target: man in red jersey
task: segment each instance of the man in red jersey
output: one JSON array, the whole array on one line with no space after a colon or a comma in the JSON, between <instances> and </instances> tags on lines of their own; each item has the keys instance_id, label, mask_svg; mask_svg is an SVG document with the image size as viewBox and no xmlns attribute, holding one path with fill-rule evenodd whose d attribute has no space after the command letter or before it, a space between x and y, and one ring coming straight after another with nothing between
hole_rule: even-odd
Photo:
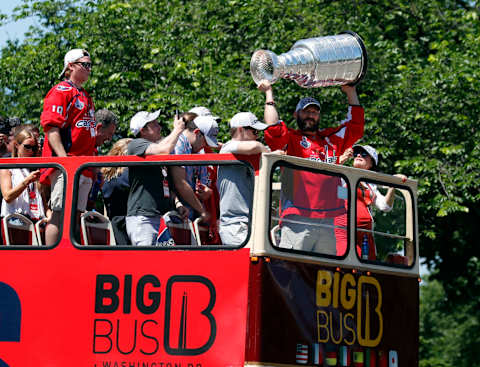
<instances>
[{"instance_id":1,"label":"man in red jersey","mask_svg":"<svg viewBox=\"0 0 480 367\"><path fill-rule=\"evenodd\" d=\"M333 223L333 219L344 212L344 202L347 198L346 191L342 187L339 177L299 170L285 169L282 186L281 221L281 236L280 247L306 251L312 251L327 254L336 254L336 243ZM364 111L359 102L355 87L346 85L341 87L343 92L347 95L349 106L346 119L342 121L335 127L319 129L320 115L320 104L315 98L309 97L301 99L297 105L293 116L297 121L298 129L289 128L284 122L280 121L275 105L272 88L269 82L264 81L257 87L266 94L266 99L264 115L265 121L269 126L265 131L265 141L272 150L283 149L290 155L322 162L336 164L340 155L364 135Z\"/></svg>"},{"instance_id":2,"label":"man in red jersey","mask_svg":"<svg viewBox=\"0 0 480 367\"><path fill-rule=\"evenodd\" d=\"M62 81L56 85L49 91L44 100L44 106L41 118L41 123L45 132L45 141L42 155L46 157L56 156L60 157L93 155L95 147L96 133L93 101L86 91L82 87L89 77L91 72L92 64L89 53L82 49L72 49L65 54L64 61L64 67L59 77ZM63 200L63 190L64 182L63 175L59 170L51 168L43 171L41 182L51 185L51 191L50 206L53 213L46 227L46 245L53 245L58 238ZM77 218L85 210L89 193L92 183L92 178L82 175L79 182L79 191L77 205Z\"/></svg>"}]
</instances>

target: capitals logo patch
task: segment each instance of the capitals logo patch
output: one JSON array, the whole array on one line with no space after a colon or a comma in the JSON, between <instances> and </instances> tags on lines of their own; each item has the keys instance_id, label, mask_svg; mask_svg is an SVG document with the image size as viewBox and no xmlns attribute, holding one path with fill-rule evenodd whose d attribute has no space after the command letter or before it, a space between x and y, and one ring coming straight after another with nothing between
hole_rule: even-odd
<instances>
[{"instance_id":1,"label":"capitals logo patch","mask_svg":"<svg viewBox=\"0 0 480 367\"><path fill-rule=\"evenodd\" d=\"M75 108L76 108L80 110L82 110L84 107L85 106L83 102L78 99L77 99L74 104Z\"/></svg>"},{"instance_id":2,"label":"capitals logo patch","mask_svg":"<svg viewBox=\"0 0 480 367\"><path fill-rule=\"evenodd\" d=\"M78 128L87 128L85 129L95 128L96 124L97 123L93 120L80 120L74 125Z\"/></svg>"},{"instance_id":3,"label":"capitals logo patch","mask_svg":"<svg viewBox=\"0 0 480 367\"><path fill-rule=\"evenodd\" d=\"M57 86L56 90L61 91L68 91L72 90L72 87L68 86L61 85Z\"/></svg>"},{"instance_id":4,"label":"capitals logo patch","mask_svg":"<svg viewBox=\"0 0 480 367\"><path fill-rule=\"evenodd\" d=\"M309 148L310 148L311 144L308 140L306 136L302 136L302 139L300 143L301 146L306 149Z\"/></svg>"}]
</instances>

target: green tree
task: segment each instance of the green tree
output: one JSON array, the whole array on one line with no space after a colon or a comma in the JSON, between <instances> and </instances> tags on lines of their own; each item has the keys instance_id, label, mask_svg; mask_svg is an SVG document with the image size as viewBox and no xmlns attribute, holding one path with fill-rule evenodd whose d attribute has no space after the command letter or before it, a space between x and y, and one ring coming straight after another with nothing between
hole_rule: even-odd
<instances>
[{"instance_id":1,"label":"green tree","mask_svg":"<svg viewBox=\"0 0 480 367\"><path fill-rule=\"evenodd\" d=\"M475 361L477 350L470 348L474 345L479 343L477 330L480 325L473 309L474 306L468 305L458 306L452 309L443 286L438 280L426 279L421 287L420 294L421 299L420 316L420 367L473 366L472 361Z\"/></svg>"}]
</instances>

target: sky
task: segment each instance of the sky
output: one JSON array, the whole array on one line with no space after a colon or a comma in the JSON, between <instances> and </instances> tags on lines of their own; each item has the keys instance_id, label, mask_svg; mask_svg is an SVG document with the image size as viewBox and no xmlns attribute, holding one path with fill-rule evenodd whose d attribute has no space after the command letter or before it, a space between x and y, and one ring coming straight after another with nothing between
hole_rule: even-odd
<instances>
[{"instance_id":1,"label":"sky","mask_svg":"<svg viewBox=\"0 0 480 367\"><path fill-rule=\"evenodd\" d=\"M12 40L17 39L21 40L24 38L24 34L28 29L30 25L36 24L34 18L30 18L24 20L15 22L11 21L5 25L0 27L0 48L5 46L7 40ZM17 6L21 5L24 2L21 0L0 0L0 12L9 16L12 14L13 9Z\"/></svg>"}]
</instances>

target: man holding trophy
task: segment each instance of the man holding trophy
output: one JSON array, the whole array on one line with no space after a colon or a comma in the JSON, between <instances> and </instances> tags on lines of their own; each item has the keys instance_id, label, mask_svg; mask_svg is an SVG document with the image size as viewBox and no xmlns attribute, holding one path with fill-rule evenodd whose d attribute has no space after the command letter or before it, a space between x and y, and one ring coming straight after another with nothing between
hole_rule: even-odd
<instances>
[{"instance_id":1,"label":"man holding trophy","mask_svg":"<svg viewBox=\"0 0 480 367\"><path fill-rule=\"evenodd\" d=\"M288 128L284 122L280 121L275 105L272 88L268 81L264 81L257 87L266 93L264 119L269 126L265 131L265 141L272 150L284 149L290 155L330 163L338 163L338 157L363 136L364 126L364 110L359 104L359 100L354 86L342 85L342 90L347 96L349 104L347 118L336 127L332 127L319 130L320 114L320 103L315 99L310 97L304 98L299 101L293 114L297 121L298 129ZM338 198L338 188L341 181L336 177L323 176L323 180L319 182L318 177L308 180L309 172L299 172L303 177L295 182L308 186L301 190L293 187L293 192L308 192L308 198L298 195L291 200L283 201L282 214L283 223L282 227L280 247L330 254L336 254L336 242L333 224L333 219L341 213L342 198Z\"/></svg>"},{"instance_id":2,"label":"man holding trophy","mask_svg":"<svg viewBox=\"0 0 480 367\"><path fill-rule=\"evenodd\" d=\"M256 51L252 57L251 66L252 75L260 90L266 95L264 118L268 126L265 132L265 141L272 150L283 149L290 155L335 164L346 149L350 147L364 135L364 110L360 105L355 86L366 72L366 53L361 39L351 31L340 35L298 41L289 52L278 56L270 51L262 50ZM336 243L334 227L334 218L344 213L347 196L341 188L340 177L299 170L284 170L282 176L281 225L281 234L280 247L332 255L336 255ZM313 97L302 98L298 103L293 114L299 129L288 128L284 121L280 121L275 105L272 84L280 78L292 79L305 88L339 85L347 97L349 106L346 119L342 121L335 127L319 129L321 110L320 103Z\"/></svg>"}]
</instances>

